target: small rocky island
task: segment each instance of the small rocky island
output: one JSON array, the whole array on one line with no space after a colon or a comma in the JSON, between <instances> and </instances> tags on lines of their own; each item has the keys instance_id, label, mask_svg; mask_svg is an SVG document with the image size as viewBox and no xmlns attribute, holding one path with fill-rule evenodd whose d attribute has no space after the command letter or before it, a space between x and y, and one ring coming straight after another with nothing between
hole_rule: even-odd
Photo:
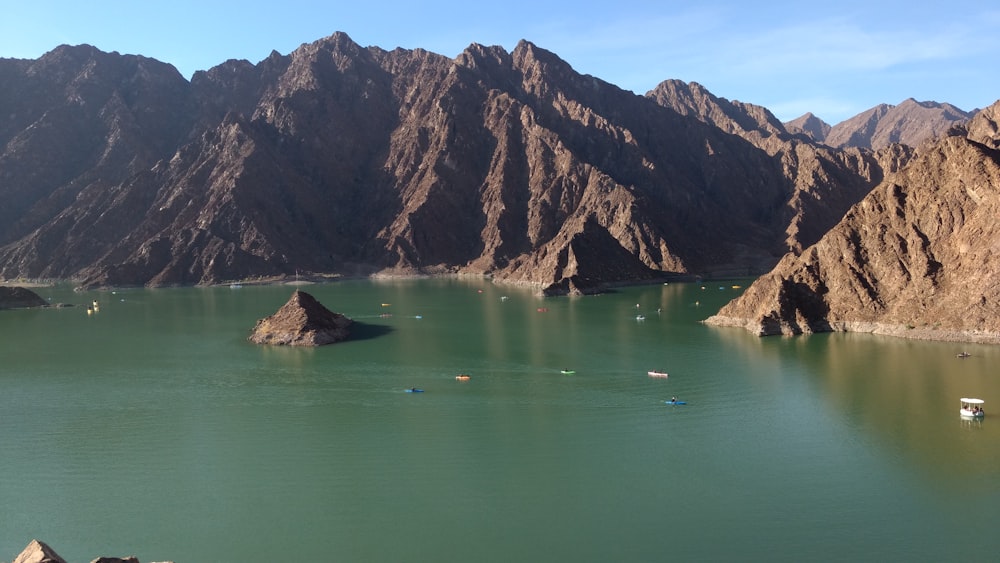
<instances>
[{"instance_id":1,"label":"small rocky island","mask_svg":"<svg viewBox=\"0 0 1000 563\"><path fill-rule=\"evenodd\" d=\"M319 346L346 340L349 336L349 328L353 321L344 315L330 311L309 294L297 289L287 303L274 314L257 322L249 339L253 343L260 344L302 346Z\"/></svg>"},{"instance_id":2,"label":"small rocky island","mask_svg":"<svg viewBox=\"0 0 1000 563\"><path fill-rule=\"evenodd\" d=\"M23 287L11 286L0 286L0 310L5 309L25 308L34 307L43 307L49 305L45 300L34 292Z\"/></svg>"}]
</instances>

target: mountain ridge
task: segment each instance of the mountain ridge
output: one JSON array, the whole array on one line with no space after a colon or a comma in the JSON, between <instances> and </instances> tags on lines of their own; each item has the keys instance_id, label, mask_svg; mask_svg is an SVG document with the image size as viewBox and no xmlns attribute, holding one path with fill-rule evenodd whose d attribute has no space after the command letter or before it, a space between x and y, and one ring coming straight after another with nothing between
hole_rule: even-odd
<instances>
[{"instance_id":1,"label":"mountain ridge","mask_svg":"<svg viewBox=\"0 0 1000 563\"><path fill-rule=\"evenodd\" d=\"M710 275L754 275L769 270L783 254L807 248L885 176L905 165L913 152L898 143L881 150L833 149L789 132L766 108L718 98L695 83L667 81L642 97L577 71L556 55L524 40L512 50L473 44L453 59L419 49L361 47L341 31L282 55L275 52L257 64L232 59L185 80L169 65L140 57L103 53L91 47L60 47L34 61L0 59L0 104L16 108L0 125L0 196L13 202L0 222L0 277L71 279L84 286L208 284L306 274L339 275L401 275L459 273L492 276L495 281L531 285L546 293L589 293L615 283Z\"/></svg>"}]
</instances>

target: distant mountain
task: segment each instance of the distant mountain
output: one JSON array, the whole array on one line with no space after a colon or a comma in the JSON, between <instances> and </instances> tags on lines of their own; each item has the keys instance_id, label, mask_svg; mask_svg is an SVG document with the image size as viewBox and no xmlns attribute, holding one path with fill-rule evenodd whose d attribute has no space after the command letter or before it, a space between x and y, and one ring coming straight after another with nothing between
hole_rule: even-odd
<instances>
[{"instance_id":1,"label":"distant mountain","mask_svg":"<svg viewBox=\"0 0 1000 563\"><path fill-rule=\"evenodd\" d=\"M835 148L857 147L878 150L897 142L915 147L926 141L946 134L951 127L966 123L974 115L947 103L919 102L910 98L896 106L881 104L831 127L810 113L784 124L789 132L805 134L814 140Z\"/></svg>"},{"instance_id":2,"label":"distant mountain","mask_svg":"<svg viewBox=\"0 0 1000 563\"><path fill-rule=\"evenodd\" d=\"M822 240L799 255L788 254L771 273L758 279L743 294L707 321L711 324L741 326L758 334L790 334L836 330L871 332L907 337L1000 343L1000 255L997 251L1000 229L1000 125L1000 101L974 116L966 128L955 127L947 136L921 146L908 164L889 176L856 206Z\"/></svg>"},{"instance_id":3,"label":"distant mountain","mask_svg":"<svg viewBox=\"0 0 1000 563\"><path fill-rule=\"evenodd\" d=\"M794 120L784 123L785 128L791 133L796 134L804 134L814 141L823 143L831 131L831 126L827 123L810 112L807 113Z\"/></svg>"}]
</instances>

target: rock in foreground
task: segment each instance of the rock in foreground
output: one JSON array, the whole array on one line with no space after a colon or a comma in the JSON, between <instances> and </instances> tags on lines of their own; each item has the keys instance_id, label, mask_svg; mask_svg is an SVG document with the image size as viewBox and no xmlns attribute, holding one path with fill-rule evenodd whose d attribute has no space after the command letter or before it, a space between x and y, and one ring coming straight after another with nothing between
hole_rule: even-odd
<instances>
[{"instance_id":1,"label":"rock in foreground","mask_svg":"<svg viewBox=\"0 0 1000 563\"><path fill-rule=\"evenodd\" d=\"M316 300L313 296L297 289L286 304L273 315L258 321L249 339L252 343L261 344L302 346L318 346L343 341L349 337L349 327L353 321L343 315L330 311Z\"/></svg>"},{"instance_id":2,"label":"rock in foreground","mask_svg":"<svg viewBox=\"0 0 1000 563\"><path fill-rule=\"evenodd\" d=\"M25 549L14 559L13 563L68 563L60 556L48 545L36 539L31 541ZM90 563L140 563L136 557L132 556L122 558L116 557L98 557Z\"/></svg>"},{"instance_id":3,"label":"rock in foreground","mask_svg":"<svg viewBox=\"0 0 1000 563\"><path fill-rule=\"evenodd\" d=\"M13 563L66 563L66 561L57 554L53 549L43 542L36 540L32 540L24 550L15 558Z\"/></svg>"}]
</instances>

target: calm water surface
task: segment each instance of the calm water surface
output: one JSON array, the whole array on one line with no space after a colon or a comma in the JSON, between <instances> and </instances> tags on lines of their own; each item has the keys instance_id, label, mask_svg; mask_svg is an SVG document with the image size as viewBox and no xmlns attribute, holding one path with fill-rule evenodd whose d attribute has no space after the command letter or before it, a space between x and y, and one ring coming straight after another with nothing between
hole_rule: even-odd
<instances>
[{"instance_id":1,"label":"calm water surface","mask_svg":"<svg viewBox=\"0 0 1000 563\"><path fill-rule=\"evenodd\" d=\"M316 349L261 348L245 341L256 320L272 313L290 297L290 287L198 288L75 293L66 288L42 288L39 294L77 307L0 313L0 561L10 561L33 537L48 542L68 561L88 561L100 555L136 555L141 561L214 562L298 560L337 561L949 561L974 553L987 558L1000 551L995 525L1000 519L1000 348L843 334L761 339L736 329L717 329L698 323L740 292L727 284L646 286L593 297L545 299L483 281L447 280L336 283L305 288L328 307L359 322L353 341ZM962 396L985 398L988 415L982 422L962 421L957 411ZM669 379L648 378L647 370L667 370ZM663 404L672 395L688 402L684 407ZM97 314L85 313L93 299L101 305Z\"/></svg>"}]
</instances>

